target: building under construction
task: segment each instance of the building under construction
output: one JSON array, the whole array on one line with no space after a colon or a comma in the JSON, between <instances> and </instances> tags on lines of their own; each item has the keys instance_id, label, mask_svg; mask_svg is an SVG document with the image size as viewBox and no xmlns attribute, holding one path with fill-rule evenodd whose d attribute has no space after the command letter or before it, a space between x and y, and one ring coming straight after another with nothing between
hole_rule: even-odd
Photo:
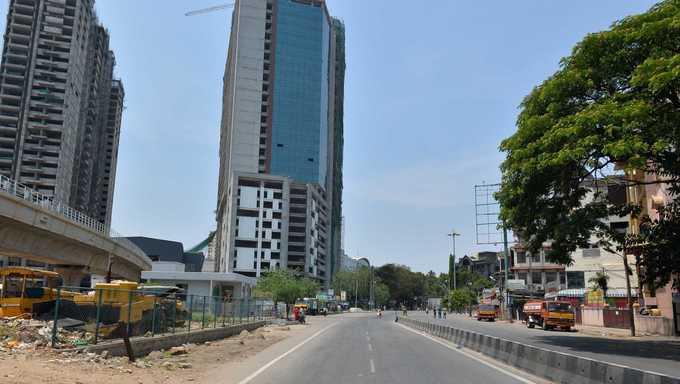
<instances>
[{"instance_id":1,"label":"building under construction","mask_svg":"<svg viewBox=\"0 0 680 384\"><path fill-rule=\"evenodd\" d=\"M108 31L98 23L93 0L10 0L9 5L0 73L0 175L12 178L44 194L65 202L109 226L110 221L124 93L121 81L114 79L115 54L110 50Z\"/></svg>"}]
</instances>

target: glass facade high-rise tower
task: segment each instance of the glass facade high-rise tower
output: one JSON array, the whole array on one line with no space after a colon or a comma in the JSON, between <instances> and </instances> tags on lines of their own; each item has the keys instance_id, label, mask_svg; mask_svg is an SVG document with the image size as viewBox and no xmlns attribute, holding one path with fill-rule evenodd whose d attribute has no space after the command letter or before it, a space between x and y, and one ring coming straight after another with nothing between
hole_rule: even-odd
<instances>
[{"instance_id":1,"label":"glass facade high-rise tower","mask_svg":"<svg viewBox=\"0 0 680 384\"><path fill-rule=\"evenodd\" d=\"M310 6L293 1L278 1L277 17L273 98L271 173L285 175L300 181L324 185L326 180L328 127L328 90L330 21L322 8Z\"/></svg>"},{"instance_id":2,"label":"glass facade high-rise tower","mask_svg":"<svg viewBox=\"0 0 680 384\"><path fill-rule=\"evenodd\" d=\"M299 270L323 282L328 282L339 261L342 182L344 60L344 24L329 15L325 2L318 0L237 0L234 5L227 63L225 68L220 149L220 169L217 211L216 264L218 270L257 276L267 270L286 267Z\"/></svg>"}]
</instances>

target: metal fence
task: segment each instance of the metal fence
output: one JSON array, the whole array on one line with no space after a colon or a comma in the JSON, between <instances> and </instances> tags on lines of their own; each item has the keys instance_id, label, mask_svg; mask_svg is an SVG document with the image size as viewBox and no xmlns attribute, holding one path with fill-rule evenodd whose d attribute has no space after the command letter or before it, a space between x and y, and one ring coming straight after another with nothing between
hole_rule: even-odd
<instances>
[{"instance_id":1,"label":"metal fence","mask_svg":"<svg viewBox=\"0 0 680 384\"><path fill-rule=\"evenodd\" d=\"M44 320L53 320L51 340L53 347L96 344L101 341L128 337L144 336L151 337L164 334L186 333L202 329L215 328L261 320L270 320L284 314L279 312L275 306L250 299L227 299L215 296L188 295L179 293L160 293L142 289L137 290L67 287L57 288L56 298L51 307L42 312Z\"/></svg>"},{"instance_id":2,"label":"metal fence","mask_svg":"<svg viewBox=\"0 0 680 384\"><path fill-rule=\"evenodd\" d=\"M139 247L110 228L107 228L105 224L55 199L51 196L46 195L12 179L0 175L0 191L22 199L42 208L57 214L71 221L110 238L121 245L138 253L144 254Z\"/></svg>"}]
</instances>

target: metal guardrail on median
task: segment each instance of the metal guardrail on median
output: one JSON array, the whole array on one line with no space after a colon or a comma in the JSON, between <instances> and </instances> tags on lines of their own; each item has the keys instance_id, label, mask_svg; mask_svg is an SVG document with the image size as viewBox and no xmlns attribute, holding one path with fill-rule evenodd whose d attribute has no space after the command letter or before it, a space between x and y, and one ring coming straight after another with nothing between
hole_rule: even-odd
<instances>
[{"instance_id":1,"label":"metal guardrail on median","mask_svg":"<svg viewBox=\"0 0 680 384\"><path fill-rule=\"evenodd\" d=\"M588 358L566 353L559 352L501 338L439 324L427 322L400 317L399 321L410 327L450 341L459 346L470 349L529 373L556 382L570 384L625 384L629 383L652 384L680 384L680 378Z\"/></svg>"},{"instance_id":2,"label":"metal guardrail on median","mask_svg":"<svg viewBox=\"0 0 680 384\"><path fill-rule=\"evenodd\" d=\"M126 239L115 231L109 228L103 223L57 200L53 197L49 196L5 176L0 175L0 191L29 202L44 209L48 210L65 218L72 222L80 225L110 238L124 247L132 250L143 255L144 253L140 248L130 241Z\"/></svg>"}]
</instances>

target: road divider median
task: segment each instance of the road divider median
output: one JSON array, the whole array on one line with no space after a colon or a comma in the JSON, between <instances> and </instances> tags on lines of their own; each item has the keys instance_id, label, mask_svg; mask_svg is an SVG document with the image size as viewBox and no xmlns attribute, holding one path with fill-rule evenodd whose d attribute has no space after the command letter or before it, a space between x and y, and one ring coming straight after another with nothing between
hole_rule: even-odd
<instances>
[{"instance_id":1,"label":"road divider median","mask_svg":"<svg viewBox=\"0 0 680 384\"><path fill-rule=\"evenodd\" d=\"M680 384L680 378L670 376L659 373L637 369L617 364L604 362L528 345L488 335L427 322L410 319L405 317L400 319L403 325L413 328L450 341L459 347L463 347L476 351L494 359L542 378L561 383L596 384L606 383L611 384Z\"/></svg>"}]
</instances>

